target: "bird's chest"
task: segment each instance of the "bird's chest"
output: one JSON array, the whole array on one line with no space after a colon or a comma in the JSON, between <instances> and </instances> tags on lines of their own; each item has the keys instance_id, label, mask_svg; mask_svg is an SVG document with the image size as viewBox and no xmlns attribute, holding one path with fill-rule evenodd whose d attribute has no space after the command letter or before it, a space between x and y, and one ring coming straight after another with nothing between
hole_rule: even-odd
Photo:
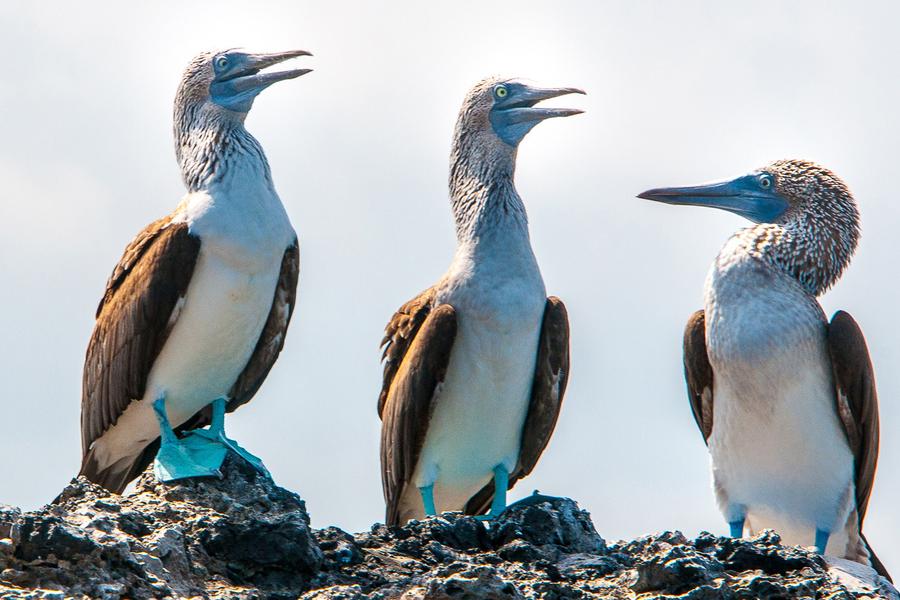
<instances>
[{"instance_id":1,"label":"bird's chest","mask_svg":"<svg viewBox=\"0 0 900 600\"><path fill-rule=\"evenodd\" d=\"M188 300L206 309L221 331L230 329L229 322L236 328L243 322L249 320L256 322L259 315L267 317L270 310L279 276L281 261L273 256L266 260L261 257L254 257L252 261L235 261L230 257L214 251L201 250L194 276L188 289Z\"/></svg>"},{"instance_id":2,"label":"bird's chest","mask_svg":"<svg viewBox=\"0 0 900 600\"><path fill-rule=\"evenodd\" d=\"M189 223L191 232L201 238L203 250L208 254L215 254L219 260L230 265L235 270L250 272L268 269L273 260L280 260L284 251L296 235L278 196L268 187L245 182L236 182L232 185L201 193L190 194L186 200L188 207L184 216Z\"/></svg>"},{"instance_id":3,"label":"bird's chest","mask_svg":"<svg viewBox=\"0 0 900 600\"><path fill-rule=\"evenodd\" d=\"M493 337L509 335L516 336L532 329L535 321L541 318L546 300L546 292L539 269L527 240L521 240L516 236L509 236L514 239L498 239L485 242L475 250L460 249L437 292L436 299L437 304L447 303L453 306L464 328L468 325Z\"/></svg>"},{"instance_id":4,"label":"bird's chest","mask_svg":"<svg viewBox=\"0 0 900 600\"><path fill-rule=\"evenodd\" d=\"M189 289L189 300L206 307L206 311L225 331L229 329L228 323L235 322L235 328L248 319L255 321L258 314L268 315L285 251L295 235L281 203L275 194L263 186L258 189L250 183L235 183L226 189L214 189L205 203L201 198L201 204L192 216L190 223L191 232L201 238L200 256Z\"/></svg>"},{"instance_id":5,"label":"bird's chest","mask_svg":"<svg viewBox=\"0 0 900 600\"><path fill-rule=\"evenodd\" d=\"M802 288L786 276L753 260L735 267L720 269L714 266L707 283L706 305L707 341L709 358L715 374L717 388L726 385L740 395L749 398L780 398L789 390L810 377L823 379L818 388L830 385L830 365L826 347L824 315L815 299L806 294Z\"/></svg>"},{"instance_id":6,"label":"bird's chest","mask_svg":"<svg viewBox=\"0 0 900 600\"><path fill-rule=\"evenodd\" d=\"M539 331L546 301L546 294L543 282L536 264L515 260L497 260L492 262L484 261L474 264L453 265L443 285L438 291L436 298L438 304L448 303L455 308L459 327L452 354L464 354L494 378L501 377L506 370L513 370L522 364L522 354L533 351L530 345Z\"/></svg>"},{"instance_id":7,"label":"bird's chest","mask_svg":"<svg viewBox=\"0 0 900 600\"><path fill-rule=\"evenodd\" d=\"M455 309L464 330L471 329L474 334L481 332L488 338L514 337L532 330L542 315L546 299L543 287L537 282L520 279L501 279L494 281L465 281L447 293L438 295L438 302L451 304Z\"/></svg>"},{"instance_id":8,"label":"bird's chest","mask_svg":"<svg viewBox=\"0 0 900 600\"><path fill-rule=\"evenodd\" d=\"M826 325L818 303L784 275L761 268L758 264L749 264L737 269L713 269L708 280L706 308L708 353L714 375L713 428L709 443L716 480L735 501L777 503L802 506L805 493L816 489L832 501L845 487L849 451L835 411L835 394L826 342Z\"/></svg>"},{"instance_id":9,"label":"bird's chest","mask_svg":"<svg viewBox=\"0 0 900 600\"><path fill-rule=\"evenodd\" d=\"M544 305L543 298L537 298L527 305L502 303L494 306L482 306L477 310L457 308L458 329L448 371L448 381L468 398L483 405L508 404L520 395L521 390L530 390Z\"/></svg>"},{"instance_id":10,"label":"bird's chest","mask_svg":"<svg viewBox=\"0 0 900 600\"><path fill-rule=\"evenodd\" d=\"M503 464L510 469L514 468L534 376L536 354L546 297L540 274L510 277L509 271L502 277L487 278L471 277L450 278L437 296L438 302L451 304L456 309L458 329L445 378L435 402L424 451L420 474L423 480L433 479L440 470L442 480L471 481L472 485L481 485L494 466Z\"/></svg>"}]
</instances>

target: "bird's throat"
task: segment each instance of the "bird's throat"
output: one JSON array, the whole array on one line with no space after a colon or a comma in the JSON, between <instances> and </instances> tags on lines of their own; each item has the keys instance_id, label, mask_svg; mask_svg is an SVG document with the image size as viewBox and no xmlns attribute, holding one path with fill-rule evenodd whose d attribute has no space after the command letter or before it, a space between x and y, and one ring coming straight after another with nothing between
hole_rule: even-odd
<instances>
[{"instance_id":1,"label":"bird's throat","mask_svg":"<svg viewBox=\"0 0 900 600\"><path fill-rule=\"evenodd\" d=\"M267 180L271 181L269 166L262 148L256 139L244 128L242 123L226 123L215 122L209 123L193 124L180 130L176 125L176 152L184 183L189 192L205 191L228 175L228 171L239 161L247 163L243 166L254 166Z\"/></svg>"}]
</instances>

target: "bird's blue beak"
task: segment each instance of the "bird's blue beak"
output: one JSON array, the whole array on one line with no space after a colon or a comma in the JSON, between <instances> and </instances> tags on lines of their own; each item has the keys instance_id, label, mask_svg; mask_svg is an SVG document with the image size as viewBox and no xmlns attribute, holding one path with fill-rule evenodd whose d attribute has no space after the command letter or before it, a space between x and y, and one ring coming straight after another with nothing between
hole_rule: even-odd
<instances>
[{"instance_id":1,"label":"bird's blue beak","mask_svg":"<svg viewBox=\"0 0 900 600\"><path fill-rule=\"evenodd\" d=\"M710 207L730 211L757 223L772 222L779 218L788 208L789 204L775 189L774 182L769 174L761 173L753 173L728 181L711 183L697 186L681 187L657 188L646 191L638 195L639 198L675 205L684 205Z\"/></svg>"},{"instance_id":2,"label":"bird's blue beak","mask_svg":"<svg viewBox=\"0 0 900 600\"><path fill-rule=\"evenodd\" d=\"M296 69L277 72L261 73L263 69L299 56L311 56L310 52L303 50L294 50L280 53L250 53L231 51L224 53L213 58L215 77L210 86L210 95L213 102L227 109L239 112L248 112L252 106L253 101L260 92L278 81L295 78L310 72L312 69Z\"/></svg>"},{"instance_id":3,"label":"bird's blue beak","mask_svg":"<svg viewBox=\"0 0 900 600\"><path fill-rule=\"evenodd\" d=\"M522 83L516 82L503 85L506 95L501 98L495 96L495 103L490 114L491 124L496 134L509 145L516 146L535 125L548 118L572 116L584 112L578 109L536 107L537 102L569 94L586 94L583 90L571 87L557 88L541 88Z\"/></svg>"}]
</instances>

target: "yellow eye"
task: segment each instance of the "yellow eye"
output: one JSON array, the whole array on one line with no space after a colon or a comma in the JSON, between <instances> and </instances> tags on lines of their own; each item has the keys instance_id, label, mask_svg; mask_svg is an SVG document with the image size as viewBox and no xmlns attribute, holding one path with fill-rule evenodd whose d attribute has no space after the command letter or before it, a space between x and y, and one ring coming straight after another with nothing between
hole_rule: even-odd
<instances>
[{"instance_id":1,"label":"yellow eye","mask_svg":"<svg viewBox=\"0 0 900 600\"><path fill-rule=\"evenodd\" d=\"M498 86L495 90L495 95L499 98L503 98L507 96L508 92L507 88L503 86Z\"/></svg>"}]
</instances>

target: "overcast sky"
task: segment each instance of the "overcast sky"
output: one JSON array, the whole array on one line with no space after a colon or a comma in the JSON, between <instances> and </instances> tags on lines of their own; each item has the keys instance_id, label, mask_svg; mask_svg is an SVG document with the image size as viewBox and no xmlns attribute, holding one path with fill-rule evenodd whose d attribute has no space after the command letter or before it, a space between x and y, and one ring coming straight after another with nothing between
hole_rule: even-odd
<instances>
[{"instance_id":1,"label":"overcast sky","mask_svg":"<svg viewBox=\"0 0 900 600\"><path fill-rule=\"evenodd\" d=\"M521 144L516 183L529 211L533 244L549 292L564 299L572 321L572 375L556 434L534 473L512 492L513 500L538 488L544 493L571 496L592 513L599 532L610 540L664 530L727 532L712 496L706 449L690 414L681 368L681 334L688 315L700 306L706 269L730 233L747 224L735 215L699 208L675 208L634 199L645 188L736 176L780 157L821 161L847 181L861 205L864 237L846 276L821 300L827 312L847 309L865 330L878 376L882 424L881 457L865 531L888 568L900 572L900 463L900 359L896 231L900 217L894 184L900 155L898 6L892 3L764 2L454 2L284 2L43 3L4 1L0 7L3 67L0 222L0 378L4 434L0 438L0 502L33 508L52 499L80 464L79 405L83 356L104 282L128 241L147 223L173 209L183 194L171 140L171 103L183 68L198 51L238 46L259 50L309 49L316 55L296 62L316 72L273 87L260 96L246 124L267 151L277 188L302 241L299 304L281 358L255 400L227 419L229 433L265 461L279 483L306 498L314 525L360 530L383 518L376 405L381 382L378 343L391 312L443 275L455 243L446 190L448 146L459 105L470 85L490 74L522 76L546 85L582 86L589 95L556 101L586 114L542 124Z\"/></svg>"}]
</instances>

